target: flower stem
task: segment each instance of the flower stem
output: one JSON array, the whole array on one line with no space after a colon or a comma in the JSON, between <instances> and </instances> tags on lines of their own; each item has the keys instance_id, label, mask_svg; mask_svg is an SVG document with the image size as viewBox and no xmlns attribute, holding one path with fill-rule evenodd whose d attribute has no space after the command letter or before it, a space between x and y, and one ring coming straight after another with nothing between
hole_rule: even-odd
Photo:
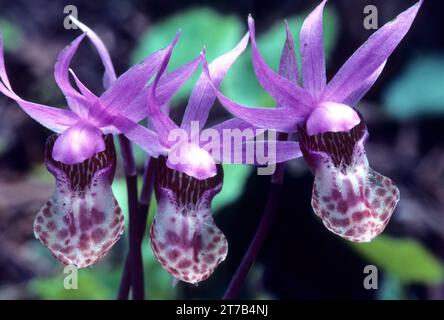
<instances>
[{"instance_id":1,"label":"flower stem","mask_svg":"<svg viewBox=\"0 0 444 320\"><path fill-rule=\"evenodd\" d=\"M275 172L271 178L271 182L266 204L264 211L254 236L249 246L226 291L222 299L225 300L232 300L237 298L248 274L262 247L264 242L268 235L272 223L277 211L280 199L284 173L285 163L278 163ZM289 136L286 134L279 134L279 140L286 140Z\"/></svg>"},{"instance_id":2,"label":"flower stem","mask_svg":"<svg viewBox=\"0 0 444 320\"><path fill-rule=\"evenodd\" d=\"M144 300L144 285L143 272L142 253L140 245L138 245L137 232L139 224L137 210L138 212L138 200L137 175L136 166L133 154L131 142L124 135L119 135L119 141L121 149L127 186L129 221L129 262L125 262L125 266L131 267L130 275L126 275L124 271L122 278L122 284L126 283L131 283L132 291L132 298L135 300ZM119 299L120 297L120 293L125 290L119 290Z\"/></svg>"},{"instance_id":3,"label":"flower stem","mask_svg":"<svg viewBox=\"0 0 444 320\"><path fill-rule=\"evenodd\" d=\"M141 248L142 243L145 232L146 225L148 217L148 212L150 205L151 197L153 189L153 185L155 173L155 163L156 159L151 159L147 157L143 180L142 188L138 205L138 216L137 241L137 247ZM131 257L129 253L126 258L124 269L122 276L118 297L119 300L124 300L128 299L129 293L131 286Z\"/></svg>"}]
</instances>

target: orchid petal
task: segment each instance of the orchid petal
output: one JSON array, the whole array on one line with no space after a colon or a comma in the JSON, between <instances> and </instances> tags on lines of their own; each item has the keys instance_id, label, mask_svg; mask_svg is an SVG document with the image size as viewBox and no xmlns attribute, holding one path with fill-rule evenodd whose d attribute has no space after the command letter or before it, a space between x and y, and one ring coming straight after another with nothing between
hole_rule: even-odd
<instances>
[{"instance_id":1,"label":"orchid petal","mask_svg":"<svg viewBox=\"0 0 444 320\"><path fill-rule=\"evenodd\" d=\"M71 68L69 71L73 77L75 81L77 86L82 94L87 100L93 102L90 104L92 104L96 103L99 99L96 95L89 90L80 80Z\"/></svg>"},{"instance_id":2,"label":"orchid petal","mask_svg":"<svg viewBox=\"0 0 444 320\"><path fill-rule=\"evenodd\" d=\"M255 126L250 123L238 118L234 118L227 120L220 123L211 127L211 129L216 130L218 131L221 136L222 136L223 132L223 130L230 129L237 129L242 131L246 129L252 129L256 128Z\"/></svg>"},{"instance_id":3,"label":"orchid petal","mask_svg":"<svg viewBox=\"0 0 444 320\"><path fill-rule=\"evenodd\" d=\"M188 63L178 68L172 72L160 77L155 90L155 98L157 105L163 106L176 94L185 83L193 74L199 66L203 58L200 55Z\"/></svg>"},{"instance_id":4,"label":"orchid petal","mask_svg":"<svg viewBox=\"0 0 444 320\"><path fill-rule=\"evenodd\" d=\"M73 57L85 35L83 34L78 37L62 50L59 55L56 62L54 75L57 83L59 87L65 96L68 102L69 107L76 113L79 115L86 115L88 108L89 104L87 98L82 96L79 92L75 90L71 84L69 77L69 68Z\"/></svg>"},{"instance_id":5,"label":"orchid petal","mask_svg":"<svg viewBox=\"0 0 444 320\"><path fill-rule=\"evenodd\" d=\"M191 121L198 121L200 129L202 129L207 121L209 112L216 99L214 92L208 82L208 78L203 74L202 74L194 87L188 102L182 122L181 127L189 132ZM247 33L234 49L214 60L209 66L211 77L214 85L217 89L231 66L245 49L248 44L249 34Z\"/></svg>"},{"instance_id":6,"label":"orchid petal","mask_svg":"<svg viewBox=\"0 0 444 320\"><path fill-rule=\"evenodd\" d=\"M236 116L258 127L268 129L274 129L283 132L295 132L298 125L305 119L292 114L294 110L287 107L281 107L277 108L269 107L270 108L249 107L241 105L231 100L223 95L218 91L216 94L219 100L224 107L235 116Z\"/></svg>"},{"instance_id":7,"label":"orchid petal","mask_svg":"<svg viewBox=\"0 0 444 320\"><path fill-rule=\"evenodd\" d=\"M216 225L213 219L211 211L211 203L213 198L222 189L223 171L219 164L217 176L204 180L198 180L180 172L167 168L164 157L158 159L158 168L155 183L156 198L158 203L157 210L150 232L151 246L156 257L164 269L177 279L189 283L196 284L208 278L219 264L226 258L228 247L227 239Z\"/></svg>"},{"instance_id":8,"label":"orchid petal","mask_svg":"<svg viewBox=\"0 0 444 320\"><path fill-rule=\"evenodd\" d=\"M201 57L199 56L186 64L178 68L171 72L164 74L160 79L156 89L156 100L157 104L162 106L166 105L169 101L177 92L195 71L201 62ZM131 102L129 106L122 111L126 116L132 120L137 122L147 117L147 111L148 105L147 96L151 90L153 84L151 84L143 89L141 93Z\"/></svg>"},{"instance_id":9,"label":"orchid petal","mask_svg":"<svg viewBox=\"0 0 444 320\"><path fill-rule=\"evenodd\" d=\"M277 101L280 106L292 107L301 116L305 115L310 111L312 103L312 97L307 91L297 86L289 80L282 76L276 73L266 64L257 47L255 36L254 19L249 15L248 22L252 47L253 64L257 78L262 87Z\"/></svg>"},{"instance_id":10,"label":"orchid petal","mask_svg":"<svg viewBox=\"0 0 444 320\"><path fill-rule=\"evenodd\" d=\"M325 87L326 83L326 75L325 60L323 44L323 10L327 0L324 0L305 20L302 26L300 34L300 43L302 72L302 79L303 87L309 91L315 99L319 98Z\"/></svg>"},{"instance_id":11,"label":"orchid petal","mask_svg":"<svg viewBox=\"0 0 444 320\"><path fill-rule=\"evenodd\" d=\"M12 99L16 101L22 109L24 111L32 118L40 124L54 132L59 133L65 130L69 127L75 124L79 119L77 115L71 111L39 104L27 101L22 99L13 92L8 90L4 85L0 83L0 92Z\"/></svg>"},{"instance_id":12,"label":"orchid petal","mask_svg":"<svg viewBox=\"0 0 444 320\"><path fill-rule=\"evenodd\" d=\"M47 128L55 132L59 133L65 130L70 126L76 123L79 119L77 115L71 111L52 107L30 102L22 99L13 91L8 78L5 67L3 44L1 34L0 37L0 77L3 83L0 83L0 92L17 102L22 109L32 118Z\"/></svg>"},{"instance_id":13,"label":"orchid petal","mask_svg":"<svg viewBox=\"0 0 444 320\"><path fill-rule=\"evenodd\" d=\"M51 252L58 260L67 265L74 265L79 268L90 266L102 258L122 235L124 226L122 212L112 192L111 185L116 165L116 158L112 136L106 136L106 149L81 163L74 165L68 165L55 161L51 156L54 143L55 135L48 138L45 155L46 166L56 179L56 189L50 199L38 213L34 223L34 234Z\"/></svg>"},{"instance_id":14,"label":"orchid petal","mask_svg":"<svg viewBox=\"0 0 444 320\"><path fill-rule=\"evenodd\" d=\"M295 49L292 34L288 24L288 20L285 20L286 34L286 40L282 52L280 60L279 70L279 74L284 77L288 79L293 83L299 87L298 78L298 65L295 54Z\"/></svg>"},{"instance_id":15,"label":"orchid petal","mask_svg":"<svg viewBox=\"0 0 444 320\"><path fill-rule=\"evenodd\" d=\"M164 57L168 50L172 45L167 47L153 53L140 63L134 66L122 75L114 82L112 84L109 89L100 96L101 103L98 108L92 108L89 115L97 121L101 121L101 125L106 125L112 120L105 116L106 114L111 115L117 112L125 113L125 110L131 103L143 90L149 80L154 74L163 60Z\"/></svg>"},{"instance_id":16,"label":"orchid petal","mask_svg":"<svg viewBox=\"0 0 444 320\"><path fill-rule=\"evenodd\" d=\"M69 17L73 23L79 27L83 32L85 32L88 37L92 43L96 48L98 52L105 69L103 80L103 85L105 89L108 89L111 85L117 79L116 74L111 60L110 55L103 42L97 34L84 24L71 15Z\"/></svg>"},{"instance_id":17,"label":"orchid petal","mask_svg":"<svg viewBox=\"0 0 444 320\"><path fill-rule=\"evenodd\" d=\"M158 134L160 141L168 147L171 143L168 139L169 134L171 130L178 128L178 127L166 114L161 111L161 106L156 98L156 92L157 86L161 78L167 67L172 54L173 49L177 42L180 33L178 33L175 38L172 44L168 49L160 65L159 70L156 75L154 82L148 95L148 115L150 118L151 122L155 129Z\"/></svg>"},{"instance_id":18,"label":"orchid petal","mask_svg":"<svg viewBox=\"0 0 444 320\"><path fill-rule=\"evenodd\" d=\"M131 120L120 115L113 118L112 124L119 132L123 134L134 143L136 144L151 156L156 157L162 154L168 154L168 149L162 145L158 138L158 134L151 130L138 124Z\"/></svg>"},{"instance_id":19,"label":"orchid petal","mask_svg":"<svg viewBox=\"0 0 444 320\"><path fill-rule=\"evenodd\" d=\"M327 86L325 92L322 97L324 101L333 101L341 103L348 103L350 100L356 104L357 100L350 97L360 96L362 92L366 92L376 79L372 81L368 81L369 78L378 76L378 71L407 33L412 24L423 1L421 0L414 5L402 13L394 20L386 24L372 35L347 61L341 68ZM362 83L367 83L364 87ZM356 95L356 91L361 92Z\"/></svg>"},{"instance_id":20,"label":"orchid petal","mask_svg":"<svg viewBox=\"0 0 444 320\"><path fill-rule=\"evenodd\" d=\"M350 106L356 106L357 104L366 94L372 87L376 81L378 79L384 68L387 60L383 62L383 63L377 70L358 86L356 88L344 101L343 103Z\"/></svg>"},{"instance_id":21,"label":"orchid petal","mask_svg":"<svg viewBox=\"0 0 444 320\"><path fill-rule=\"evenodd\" d=\"M294 159L302 157L302 153L298 142L294 141L248 140L250 141L242 141L242 143L229 146L232 148L227 148L227 145L221 145L219 152L212 150L211 151L216 161L225 164L245 164L267 166L285 162Z\"/></svg>"},{"instance_id":22,"label":"orchid petal","mask_svg":"<svg viewBox=\"0 0 444 320\"><path fill-rule=\"evenodd\" d=\"M359 115L350 107L343 104L331 102L325 102L320 104L317 108L312 111L307 120L306 125L308 134L313 135L326 132L347 132L361 122Z\"/></svg>"},{"instance_id":23,"label":"orchid petal","mask_svg":"<svg viewBox=\"0 0 444 320\"><path fill-rule=\"evenodd\" d=\"M66 130L59 136L55 142L53 150L52 158L57 161L70 165L76 164L84 161L94 156L94 154L101 152L106 148L102 136L102 132L96 127L84 121L80 121Z\"/></svg>"},{"instance_id":24,"label":"orchid petal","mask_svg":"<svg viewBox=\"0 0 444 320\"><path fill-rule=\"evenodd\" d=\"M273 129L284 132L293 132L297 130L298 123L299 125L305 118L294 113L296 109L285 106L277 108L264 108L246 107L235 102L223 95L214 85L211 80L211 79L205 59L203 63L204 67L204 71L210 82L209 82L221 104L230 112L237 117L258 127L268 129Z\"/></svg>"}]
</instances>

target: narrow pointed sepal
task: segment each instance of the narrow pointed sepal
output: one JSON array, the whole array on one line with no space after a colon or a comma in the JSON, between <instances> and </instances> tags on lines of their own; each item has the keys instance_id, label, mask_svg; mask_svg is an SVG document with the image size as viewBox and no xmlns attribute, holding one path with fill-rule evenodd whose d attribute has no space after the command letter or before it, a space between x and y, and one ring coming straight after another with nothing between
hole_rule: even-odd
<instances>
[{"instance_id":1,"label":"narrow pointed sepal","mask_svg":"<svg viewBox=\"0 0 444 320\"><path fill-rule=\"evenodd\" d=\"M158 209L151 228L151 246L156 257L163 267L173 276L179 280L190 283L196 284L208 278L219 264L226 258L228 247L227 239L215 223L212 216L211 207L212 198L222 189L223 174L222 167L218 164L218 171L216 176L203 180L198 180L178 171L168 168L164 157L159 157L158 162L158 169L155 184L156 197L158 202Z\"/></svg>"},{"instance_id":2,"label":"narrow pointed sepal","mask_svg":"<svg viewBox=\"0 0 444 320\"><path fill-rule=\"evenodd\" d=\"M369 242L384 230L400 198L400 193L393 181L370 168L364 148L364 144L368 135L366 125L362 122L348 132L330 132L309 136L304 128L300 128L300 147L315 176L311 203L315 214L319 216L327 228L334 233L348 240L356 242Z\"/></svg>"},{"instance_id":3,"label":"narrow pointed sepal","mask_svg":"<svg viewBox=\"0 0 444 320\"><path fill-rule=\"evenodd\" d=\"M122 212L112 192L111 187L116 165L116 157L113 140L111 135L105 137L105 150L78 164L72 165L67 165L52 159L52 151L57 135L48 137L45 153L46 166L56 179L56 188L53 195L38 213L34 223L34 234L51 252L61 262L68 265L74 265L80 268L89 266L95 263L103 257L120 237L123 232L124 225Z\"/></svg>"}]
</instances>

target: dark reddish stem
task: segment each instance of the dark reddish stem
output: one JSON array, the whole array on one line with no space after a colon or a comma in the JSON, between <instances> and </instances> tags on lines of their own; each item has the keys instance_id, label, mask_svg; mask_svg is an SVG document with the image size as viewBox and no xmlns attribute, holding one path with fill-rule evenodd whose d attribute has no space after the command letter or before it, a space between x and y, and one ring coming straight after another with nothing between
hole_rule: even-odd
<instances>
[{"instance_id":1,"label":"dark reddish stem","mask_svg":"<svg viewBox=\"0 0 444 320\"><path fill-rule=\"evenodd\" d=\"M278 163L275 172L271 178L271 182L266 204L264 211L254 236L250 244L225 293L222 299L225 300L230 300L237 299L247 276L263 245L268 235L272 223L277 211L280 199L284 173L285 163ZM279 140L285 140L288 138L287 134L279 134Z\"/></svg>"},{"instance_id":2,"label":"dark reddish stem","mask_svg":"<svg viewBox=\"0 0 444 320\"><path fill-rule=\"evenodd\" d=\"M130 276L123 273L121 284L122 282L121 289L124 283L130 283L132 288L132 298L135 300L144 300L144 279L141 247L138 243L137 232L139 227L138 214L138 198L137 175L136 166L131 143L125 136L119 134L119 141L121 148L122 155L127 186L129 220L129 261L126 261L125 266L131 268ZM119 298L121 298L120 293L124 290L119 290Z\"/></svg>"},{"instance_id":3,"label":"dark reddish stem","mask_svg":"<svg viewBox=\"0 0 444 320\"><path fill-rule=\"evenodd\" d=\"M156 159L150 159L148 158L146 163L143 180L141 193L138 205L138 214L137 241L137 247L141 248L142 243L145 231L153 188L153 185L155 173L155 163ZM128 299L129 294L131 287L131 276L132 272L131 265L131 256L128 252L126 259L123 273L119 290L118 299L123 300Z\"/></svg>"}]
</instances>

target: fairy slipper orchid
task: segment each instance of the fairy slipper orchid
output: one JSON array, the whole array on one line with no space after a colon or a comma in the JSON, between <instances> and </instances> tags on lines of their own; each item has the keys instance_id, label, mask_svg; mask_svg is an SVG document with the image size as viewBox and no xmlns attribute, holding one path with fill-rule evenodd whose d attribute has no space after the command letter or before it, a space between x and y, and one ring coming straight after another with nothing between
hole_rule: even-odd
<instances>
[{"instance_id":1,"label":"fairy slipper orchid","mask_svg":"<svg viewBox=\"0 0 444 320\"><path fill-rule=\"evenodd\" d=\"M219 139L207 148L207 141L196 135L196 126L198 131L204 127L207 121L209 112L215 101L216 97L206 76L202 74L198 80L190 96L181 125L177 126L161 107L172 97L164 94L159 85L168 64L173 48L171 47L166 55L147 96L147 104L148 118L153 129L137 128L123 132L127 137L148 152L152 146L143 134L149 136L155 134L162 145L162 149L156 151L161 155L157 160L157 169L155 183L155 191L158 204L157 210L150 232L152 249L159 262L175 278L182 281L195 284L208 278L227 255L228 249L227 239L212 218L211 205L214 196L221 190L223 182L223 170L221 165L223 154L231 160L244 151L246 147L255 141L242 141L241 145L231 146L228 151L223 144L223 139ZM234 49L213 61L209 67L214 84L218 86L230 67L248 45L248 33ZM300 152L298 142L279 142L276 149L277 155L275 162L280 162L299 156ZM218 137L223 137L224 130L254 128L248 123L239 119L231 119L209 128ZM181 81L177 86L183 85ZM203 55L198 56L203 60Z\"/></svg>"},{"instance_id":2,"label":"fairy slipper orchid","mask_svg":"<svg viewBox=\"0 0 444 320\"><path fill-rule=\"evenodd\" d=\"M399 190L391 180L372 170L369 166L364 147L365 141L368 135L366 126L354 107L376 81L390 55L407 33L422 3L421 0L375 32L345 63L328 84L326 80L325 62L322 38L322 16L326 1L322 2L305 20L301 29L300 42L302 73L302 88L298 84L298 74L296 61L286 65L292 67L293 73L287 76L275 73L265 62L258 49L255 38L254 21L250 15L248 22L252 46L252 59L256 75L261 85L277 102L278 108L258 108L242 106L226 97L213 86L219 100L233 115L259 127L290 133L298 132L301 150L315 177L312 199L312 207L328 229L338 235L352 241L361 242L368 242L383 231L390 218L399 199ZM295 55L291 34L287 25L287 55Z\"/></svg>"},{"instance_id":3,"label":"fairy slipper orchid","mask_svg":"<svg viewBox=\"0 0 444 320\"><path fill-rule=\"evenodd\" d=\"M55 160L52 156L54 146L57 136L52 134L47 140L45 150L45 162L48 169L54 176L56 180L56 188L53 195L38 213L34 223L35 236L46 246L57 259L68 265L74 265L79 268L92 265L105 255L119 238L123 232L123 214L111 190L111 184L114 176L116 165L116 156L112 136L108 135L104 138L105 144L105 150L78 164L68 165Z\"/></svg>"},{"instance_id":4,"label":"fairy slipper orchid","mask_svg":"<svg viewBox=\"0 0 444 320\"><path fill-rule=\"evenodd\" d=\"M100 38L90 29L80 22L72 18L84 33L76 39L60 53L55 68L55 80L66 98L69 110L42 105L24 100L15 93L6 74L2 44L0 39L0 92L16 101L23 110L35 120L56 133L47 140L45 158L48 169L56 178L56 189L52 197L39 213L35 221L35 234L61 262L83 267L93 264L106 253L122 234L123 220L119 207L111 191L111 186L115 163L115 153L111 134L116 134L131 127L133 131L140 126L136 123L145 117L138 109L146 105L145 99L140 99L140 95L145 96L146 84L158 69L165 55L173 44L152 54L139 64L133 67L117 79L109 54ZM97 50L105 68L103 86L108 89L98 97L88 90L69 67L75 53L86 34ZM171 83L177 83L179 74L184 81L183 73L192 73L201 60L197 59L160 80L159 89L166 93L170 93ZM155 135L145 136L146 147L152 153L163 148ZM70 85L70 72L79 90ZM172 43L177 42L178 34Z\"/></svg>"}]
</instances>

